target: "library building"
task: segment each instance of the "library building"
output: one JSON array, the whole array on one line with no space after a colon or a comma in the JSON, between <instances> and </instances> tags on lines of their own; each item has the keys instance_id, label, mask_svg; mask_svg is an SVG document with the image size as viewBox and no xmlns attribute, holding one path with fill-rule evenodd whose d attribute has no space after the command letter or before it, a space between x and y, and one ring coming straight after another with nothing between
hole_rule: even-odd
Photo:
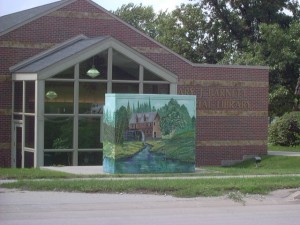
<instances>
[{"instance_id":1,"label":"library building","mask_svg":"<svg viewBox=\"0 0 300 225\"><path fill-rule=\"evenodd\" d=\"M51 166L74 166L103 165L105 156L107 164L138 154L134 147L138 141L151 150L151 154L161 155L174 161L180 157L183 164L188 163L189 168L213 165L218 166L229 165L253 156L267 155L268 121L268 86L269 68L261 66L224 65L197 64L189 61L130 25L91 0L63 0L0 17L0 167L14 167L19 168ZM118 101L119 108L111 102ZM160 165L159 160L152 165Z\"/></svg>"}]
</instances>

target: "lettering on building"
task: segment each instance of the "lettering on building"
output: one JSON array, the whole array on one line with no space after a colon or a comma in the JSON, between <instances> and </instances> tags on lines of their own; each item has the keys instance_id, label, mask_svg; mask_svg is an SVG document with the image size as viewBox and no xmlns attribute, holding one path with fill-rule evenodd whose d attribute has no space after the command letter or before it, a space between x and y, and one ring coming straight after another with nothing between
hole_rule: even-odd
<instances>
[{"instance_id":1,"label":"lettering on building","mask_svg":"<svg viewBox=\"0 0 300 225\"><path fill-rule=\"evenodd\" d=\"M214 87L192 87L180 87L177 94L184 95L197 95L197 109L205 109L203 110L212 109L224 109L235 110L233 109L240 110L246 110L250 109L250 101L245 100L247 96L246 94L246 90L240 88Z\"/></svg>"}]
</instances>

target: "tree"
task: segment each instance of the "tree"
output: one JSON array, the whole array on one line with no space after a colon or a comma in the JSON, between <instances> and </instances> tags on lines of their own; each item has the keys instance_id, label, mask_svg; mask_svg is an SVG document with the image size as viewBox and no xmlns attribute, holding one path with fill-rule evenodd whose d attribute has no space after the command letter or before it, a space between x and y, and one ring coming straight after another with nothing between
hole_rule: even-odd
<instances>
[{"instance_id":1,"label":"tree","mask_svg":"<svg viewBox=\"0 0 300 225\"><path fill-rule=\"evenodd\" d=\"M125 4L123 5L115 11L113 13L121 18L128 23L141 31L142 31L149 35L150 37L155 38L156 36L156 30L155 25L156 15L154 11L152 6L143 6L142 4L138 5L136 5L133 3L128 3L130 4Z\"/></svg>"},{"instance_id":2,"label":"tree","mask_svg":"<svg viewBox=\"0 0 300 225\"><path fill-rule=\"evenodd\" d=\"M124 133L128 127L129 123L127 115L127 112L126 107L122 106L121 108L116 111L115 116L116 122L115 120L116 125L115 130L115 143L118 144L122 144L124 140Z\"/></svg>"},{"instance_id":3,"label":"tree","mask_svg":"<svg viewBox=\"0 0 300 225\"><path fill-rule=\"evenodd\" d=\"M160 116L160 124L161 130L163 135L168 135L175 131L179 131L182 129L187 127L192 128L192 120L188 112L186 107L183 105L180 106L178 102L176 100L172 99L167 104L158 110L158 112Z\"/></svg>"}]
</instances>

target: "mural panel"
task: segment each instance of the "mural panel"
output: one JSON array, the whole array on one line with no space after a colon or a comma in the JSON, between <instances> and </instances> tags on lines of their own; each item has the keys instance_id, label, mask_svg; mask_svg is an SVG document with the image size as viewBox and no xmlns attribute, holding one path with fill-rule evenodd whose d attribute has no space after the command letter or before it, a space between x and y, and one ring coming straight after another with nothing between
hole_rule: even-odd
<instances>
[{"instance_id":1,"label":"mural panel","mask_svg":"<svg viewBox=\"0 0 300 225\"><path fill-rule=\"evenodd\" d=\"M195 172L195 129L196 107L196 97L189 95L165 95L143 94L105 94L104 116L103 165L104 172L111 173L161 173L184 172Z\"/></svg>"}]
</instances>

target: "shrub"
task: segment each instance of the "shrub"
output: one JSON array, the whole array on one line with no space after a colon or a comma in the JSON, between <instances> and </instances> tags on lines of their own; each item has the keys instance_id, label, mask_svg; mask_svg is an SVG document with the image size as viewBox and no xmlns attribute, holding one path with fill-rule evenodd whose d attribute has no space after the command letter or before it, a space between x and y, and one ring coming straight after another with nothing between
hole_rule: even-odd
<instances>
[{"instance_id":1,"label":"shrub","mask_svg":"<svg viewBox=\"0 0 300 225\"><path fill-rule=\"evenodd\" d=\"M295 146L300 144L300 112L290 112L292 113L287 113L282 116L282 117L278 118L275 122L270 125L269 130L269 142L275 145L288 146Z\"/></svg>"}]
</instances>

